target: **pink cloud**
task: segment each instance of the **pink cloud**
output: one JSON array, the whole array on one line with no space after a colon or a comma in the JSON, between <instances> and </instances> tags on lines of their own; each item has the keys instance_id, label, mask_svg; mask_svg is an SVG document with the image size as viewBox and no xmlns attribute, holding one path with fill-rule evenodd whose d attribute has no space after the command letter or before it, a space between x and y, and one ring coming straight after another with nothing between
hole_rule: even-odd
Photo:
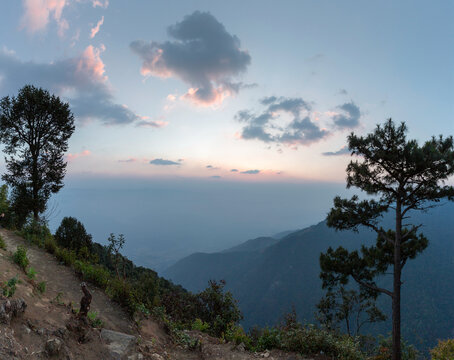
<instances>
[{"instance_id":1,"label":"pink cloud","mask_svg":"<svg viewBox=\"0 0 454 360\"><path fill-rule=\"evenodd\" d=\"M99 20L96 26L92 28L90 34L90 38L94 38L99 31L101 26L103 25L104 20L104 16L102 16L101 20Z\"/></svg>"},{"instance_id":2,"label":"pink cloud","mask_svg":"<svg viewBox=\"0 0 454 360\"><path fill-rule=\"evenodd\" d=\"M63 36L65 31L69 28L68 22L62 16L63 9L67 4L67 0L23 0L24 12L21 21L21 28L26 28L28 32L33 33L45 29L49 22L50 15L54 19L58 27L58 35Z\"/></svg>"},{"instance_id":3,"label":"pink cloud","mask_svg":"<svg viewBox=\"0 0 454 360\"><path fill-rule=\"evenodd\" d=\"M141 118L142 120L138 122L137 122L136 126L141 127L161 128L162 128L168 125L169 123L165 121L161 120L149 120L149 117L147 116L142 116Z\"/></svg>"},{"instance_id":4,"label":"pink cloud","mask_svg":"<svg viewBox=\"0 0 454 360\"><path fill-rule=\"evenodd\" d=\"M86 157L91 155L91 151L87 150L85 150L79 153L71 154L73 153L68 153L66 156L67 161L72 161L78 158L82 157Z\"/></svg>"},{"instance_id":5,"label":"pink cloud","mask_svg":"<svg viewBox=\"0 0 454 360\"><path fill-rule=\"evenodd\" d=\"M179 98L190 102L194 105L201 107L216 107L222 104L225 98L234 95L229 89L224 89L221 87L213 88L211 93L209 97L202 97L198 96L199 88L190 88L187 93Z\"/></svg>"},{"instance_id":6,"label":"pink cloud","mask_svg":"<svg viewBox=\"0 0 454 360\"><path fill-rule=\"evenodd\" d=\"M105 1L97 0L92 0L92 5L94 8L98 7L107 8L109 4L109 0L103 0Z\"/></svg>"},{"instance_id":7,"label":"pink cloud","mask_svg":"<svg viewBox=\"0 0 454 360\"><path fill-rule=\"evenodd\" d=\"M107 81L107 77L108 76L104 75L105 71L105 66L103 62L100 57L101 52L105 50L103 44L100 48L96 48L91 45L89 45L84 51L78 61L77 66L77 72L81 73L85 76L89 75L95 80L102 82Z\"/></svg>"}]
</instances>

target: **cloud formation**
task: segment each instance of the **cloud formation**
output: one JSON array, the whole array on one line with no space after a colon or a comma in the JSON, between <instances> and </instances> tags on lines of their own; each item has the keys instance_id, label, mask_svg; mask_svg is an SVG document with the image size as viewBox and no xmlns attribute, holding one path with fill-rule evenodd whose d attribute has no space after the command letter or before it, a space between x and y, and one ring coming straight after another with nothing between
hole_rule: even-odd
<instances>
[{"instance_id":1,"label":"cloud formation","mask_svg":"<svg viewBox=\"0 0 454 360\"><path fill-rule=\"evenodd\" d=\"M162 128L168 125L169 123L163 120L150 120L149 117L145 116L141 116L141 121L136 122L136 126L138 127L153 128Z\"/></svg>"},{"instance_id":2,"label":"cloud formation","mask_svg":"<svg viewBox=\"0 0 454 360\"><path fill-rule=\"evenodd\" d=\"M255 170L250 170L242 171L241 174L259 174L260 172L260 170L254 169Z\"/></svg>"},{"instance_id":3,"label":"cloud formation","mask_svg":"<svg viewBox=\"0 0 454 360\"><path fill-rule=\"evenodd\" d=\"M58 35L63 37L65 30L69 29L68 22L62 16L63 9L67 4L67 0L23 0L24 13L21 19L21 28L25 28L30 33L34 33L45 29L51 18L56 22L58 29Z\"/></svg>"},{"instance_id":4,"label":"cloud formation","mask_svg":"<svg viewBox=\"0 0 454 360\"><path fill-rule=\"evenodd\" d=\"M238 82L234 82L234 78L246 70L251 61L251 57L247 51L241 49L239 38L227 32L223 24L218 21L213 15L208 12L197 11L184 17L182 21L168 27L167 32L173 41L157 42L133 41L129 47L143 60L141 72L144 76L152 76L164 78L175 77L180 79L191 87L183 98L201 106L209 106L222 103L223 99L236 93L243 87L248 86Z\"/></svg>"},{"instance_id":5,"label":"cloud formation","mask_svg":"<svg viewBox=\"0 0 454 360\"><path fill-rule=\"evenodd\" d=\"M158 159L151 160L149 163L153 165L163 166L180 165L180 163L178 162L173 161L160 158L156 158Z\"/></svg>"},{"instance_id":6,"label":"cloud formation","mask_svg":"<svg viewBox=\"0 0 454 360\"><path fill-rule=\"evenodd\" d=\"M103 8L107 8L109 4L109 0L103 0L105 1L99 0L92 0L92 5L94 8L99 7Z\"/></svg>"},{"instance_id":7,"label":"cloud formation","mask_svg":"<svg viewBox=\"0 0 454 360\"><path fill-rule=\"evenodd\" d=\"M238 172L238 169L231 169L230 172Z\"/></svg>"},{"instance_id":8,"label":"cloud formation","mask_svg":"<svg viewBox=\"0 0 454 360\"><path fill-rule=\"evenodd\" d=\"M346 145L337 151L333 152L326 152L322 153L322 155L327 156L337 156L350 154L350 151Z\"/></svg>"},{"instance_id":9,"label":"cloud formation","mask_svg":"<svg viewBox=\"0 0 454 360\"><path fill-rule=\"evenodd\" d=\"M93 39L99 31L101 26L103 25L104 20L104 16L102 16L102 18L98 21L96 26L91 29L90 34L90 38Z\"/></svg>"},{"instance_id":10,"label":"cloud formation","mask_svg":"<svg viewBox=\"0 0 454 360\"><path fill-rule=\"evenodd\" d=\"M71 154L73 153L68 153L66 156L66 160L68 161L72 161L78 158L83 157L89 156L91 155L91 151L87 150L85 150L79 153L77 153Z\"/></svg>"},{"instance_id":11,"label":"cloud formation","mask_svg":"<svg viewBox=\"0 0 454 360\"><path fill-rule=\"evenodd\" d=\"M22 86L30 83L45 88L69 101L72 110L79 121L99 120L108 125L133 123L141 120L141 117L123 105L115 103L112 91L105 73L104 64L100 56L104 48L97 48L90 45L77 57L60 60L50 63L23 62L15 56L13 52L4 49L0 51L0 91L4 94L14 95Z\"/></svg>"},{"instance_id":12,"label":"cloud formation","mask_svg":"<svg viewBox=\"0 0 454 360\"><path fill-rule=\"evenodd\" d=\"M235 118L244 124L241 134L241 138L249 140L254 139L267 143L272 143L283 144L291 146L308 145L318 141L328 136L329 132L325 129L320 128L317 124L310 119L309 114L311 107L309 103L300 98L291 98L271 96L263 98L260 102L266 108L260 113L253 113L247 110L240 111L236 114ZM282 125L282 118L290 115L290 120Z\"/></svg>"},{"instance_id":13,"label":"cloud formation","mask_svg":"<svg viewBox=\"0 0 454 360\"><path fill-rule=\"evenodd\" d=\"M337 128L346 128L350 129L358 126L361 114L359 107L352 101L351 102L343 104L337 107L342 112L333 116L333 120Z\"/></svg>"}]
</instances>

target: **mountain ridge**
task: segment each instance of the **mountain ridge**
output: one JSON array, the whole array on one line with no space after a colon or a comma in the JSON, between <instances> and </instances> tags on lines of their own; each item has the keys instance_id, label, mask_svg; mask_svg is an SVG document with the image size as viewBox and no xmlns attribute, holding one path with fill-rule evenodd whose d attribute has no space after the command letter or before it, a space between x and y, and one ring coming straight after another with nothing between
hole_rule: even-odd
<instances>
[{"instance_id":1,"label":"mountain ridge","mask_svg":"<svg viewBox=\"0 0 454 360\"><path fill-rule=\"evenodd\" d=\"M164 276L192 291L199 290L210 279L225 279L228 288L238 300L246 320L242 323L245 327L273 325L294 306L301 320L314 321L315 305L323 295L319 273L319 255L330 247L344 246L349 249L356 249L361 243L370 244L374 242L376 234L366 229L361 229L358 234L351 231L336 231L327 227L323 220L317 224L287 235L278 241L256 251L221 252L184 258L164 272ZM428 213L412 213L412 220L416 223L424 222L422 231L429 239L429 247L422 255L406 264L403 274L403 323L408 324L403 331L406 338L425 348L434 344L436 339L450 336L454 333L454 328L451 324L454 319L454 310L450 309L449 303L454 303L454 289L446 285L454 282L454 223L449 219L454 219L454 204L450 204L433 209ZM372 333L386 333L390 328L388 323L372 325L367 330ZM390 315L390 301L386 296L380 296L379 303L386 313ZM383 226L392 225L392 218L389 214L383 220ZM379 281L383 286L389 286L389 280L385 277ZM429 329L436 323L436 327Z\"/></svg>"}]
</instances>

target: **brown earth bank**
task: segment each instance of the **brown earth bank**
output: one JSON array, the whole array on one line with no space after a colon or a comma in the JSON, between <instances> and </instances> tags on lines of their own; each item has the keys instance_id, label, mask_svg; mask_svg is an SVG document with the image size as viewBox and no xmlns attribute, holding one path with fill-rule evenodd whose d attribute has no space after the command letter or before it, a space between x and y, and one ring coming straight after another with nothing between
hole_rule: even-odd
<instances>
[{"instance_id":1,"label":"brown earth bank","mask_svg":"<svg viewBox=\"0 0 454 360\"><path fill-rule=\"evenodd\" d=\"M59 263L56 258L35 246L28 244L24 239L5 229L0 229L0 233L6 244L7 250L0 249L0 282L3 286L8 280L15 277L19 280L14 295L8 299L0 294L0 311L21 299L26 303L25 312L18 311L10 321L0 318L0 360L32 359L85 360L137 360L141 359L164 360L244 360L264 358L278 360L304 360L301 355L281 352L276 350L253 353L246 351L243 346L226 343L202 333L188 330L187 335L198 341L195 349L189 350L173 343L170 337L161 325L151 319L131 319L121 307L115 303L101 290L90 284L88 286L92 295L91 309L102 322L102 328L94 328L78 318L74 311L79 305L82 294L80 280L72 269ZM36 271L35 279L29 279L25 272L13 262L12 255L19 245L25 245L30 262L29 266ZM47 289L41 294L38 290L38 283L45 281ZM321 355L313 360L328 360Z\"/></svg>"}]
</instances>

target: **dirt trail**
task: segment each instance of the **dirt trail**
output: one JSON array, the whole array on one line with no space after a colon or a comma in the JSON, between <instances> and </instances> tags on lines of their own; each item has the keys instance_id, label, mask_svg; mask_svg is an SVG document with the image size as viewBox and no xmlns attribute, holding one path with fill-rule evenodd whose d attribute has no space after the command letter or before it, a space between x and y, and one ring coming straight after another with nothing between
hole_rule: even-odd
<instances>
[{"instance_id":1,"label":"dirt trail","mask_svg":"<svg viewBox=\"0 0 454 360\"><path fill-rule=\"evenodd\" d=\"M34 246L29 246L25 240L12 232L4 229L0 229L0 234L6 242L9 251L14 252L18 245L26 245L30 266L37 270L36 282L46 281L46 291L43 296L43 301L47 302L56 298L59 293L61 293L61 300L66 304L73 302L78 306L82 293L79 285L80 281L77 277L72 269L61 264L59 264L57 258ZM90 290L93 295L93 300L91 306L91 311L97 312L99 317L104 323L106 328L117 331L129 334L134 334L135 332L128 316L121 307L114 303L100 290L90 286Z\"/></svg>"}]
</instances>

